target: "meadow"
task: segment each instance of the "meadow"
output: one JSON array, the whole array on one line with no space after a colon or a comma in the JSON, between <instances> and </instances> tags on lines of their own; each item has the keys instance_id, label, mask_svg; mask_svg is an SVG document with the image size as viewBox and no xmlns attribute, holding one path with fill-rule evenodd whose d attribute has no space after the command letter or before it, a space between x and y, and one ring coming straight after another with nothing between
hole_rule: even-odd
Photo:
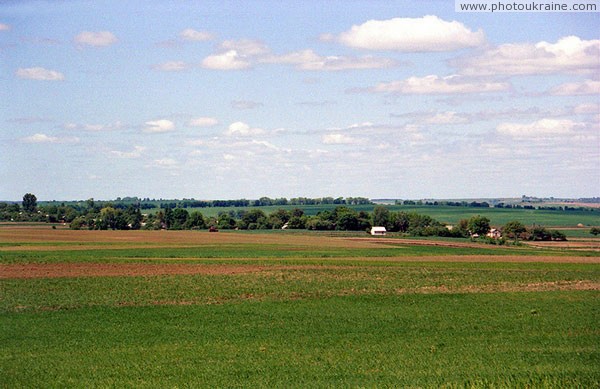
<instances>
[{"instance_id":1,"label":"meadow","mask_svg":"<svg viewBox=\"0 0 600 389\"><path fill-rule=\"evenodd\" d=\"M0 227L0 387L490 387L599 387L600 383L600 260L597 243L575 249L558 245L499 247L471 243L312 233L259 233L188 231L69 231L40 226L4 226Z\"/></svg>"}]
</instances>

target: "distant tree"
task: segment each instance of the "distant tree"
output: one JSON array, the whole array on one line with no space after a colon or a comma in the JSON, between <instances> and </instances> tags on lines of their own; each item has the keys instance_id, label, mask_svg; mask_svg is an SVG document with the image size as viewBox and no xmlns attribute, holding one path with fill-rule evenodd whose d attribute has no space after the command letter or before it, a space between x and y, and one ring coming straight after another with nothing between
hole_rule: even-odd
<instances>
[{"instance_id":1,"label":"distant tree","mask_svg":"<svg viewBox=\"0 0 600 389\"><path fill-rule=\"evenodd\" d=\"M407 213L403 212L392 212L390 215L390 231L397 232L407 232L409 228L410 224L409 217Z\"/></svg>"},{"instance_id":2,"label":"distant tree","mask_svg":"<svg viewBox=\"0 0 600 389\"><path fill-rule=\"evenodd\" d=\"M183 229L189 217L189 214L187 210L183 208L175 208L172 213L172 222L170 226L170 228L175 229Z\"/></svg>"},{"instance_id":3,"label":"distant tree","mask_svg":"<svg viewBox=\"0 0 600 389\"><path fill-rule=\"evenodd\" d=\"M390 212L388 208L384 206L379 205L374 208L373 213L373 225L376 226L380 226L389 227L390 217Z\"/></svg>"},{"instance_id":4,"label":"distant tree","mask_svg":"<svg viewBox=\"0 0 600 389\"><path fill-rule=\"evenodd\" d=\"M559 241L565 241L567 240L566 236L563 232L556 230L551 230L551 234L552 240Z\"/></svg>"},{"instance_id":5,"label":"distant tree","mask_svg":"<svg viewBox=\"0 0 600 389\"><path fill-rule=\"evenodd\" d=\"M502 229L504 234L510 238L514 239L515 242L517 242L519 238L523 233L527 231L526 227L520 222L515 220L516 221L510 221L504 225L503 229Z\"/></svg>"},{"instance_id":6,"label":"distant tree","mask_svg":"<svg viewBox=\"0 0 600 389\"><path fill-rule=\"evenodd\" d=\"M23 197L22 205L24 210L27 212L35 212L37 207L37 199L35 195L30 193L26 193Z\"/></svg>"},{"instance_id":7,"label":"distant tree","mask_svg":"<svg viewBox=\"0 0 600 389\"><path fill-rule=\"evenodd\" d=\"M468 237L469 235L469 230L468 226L469 220L467 219L461 219L458 224L456 228L458 233L462 236L464 237Z\"/></svg>"},{"instance_id":8,"label":"distant tree","mask_svg":"<svg viewBox=\"0 0 600 389\"><path fill-rule=\"evenodd\" d=\"M551 232L546 229L545 227L540 226L536 226L531 230L531 234L530 239L536 241L548 241L552 240L552 236Z\"/></svg>"},{"instance_id":9,"label":"distant tree","mask_svg":"<svg viewBox=\"0 0 600 389\"><path fill-rule=\"evenodd\" d=\"M216 226L220 229L234 229L236 224L236 221L231 214L232 213L226 212L220 212L216 221ZM212 221L209 225L213 225Z\"/></svg>"},{"instance_id":10,"label":"distant tree","mask_svg":"<svg viewBox=\"0 0 600 389\"><path fill-rule=\"evenodd\" d=\"M252 209L244 214L240 221L239 225L241 229L260 229L265 228L267 218L265 214L262 210L258 209Z\"/></svg>"},{"instance_id":11,"label":"distant tree","mask_svg":"<svg viewBox=\"0 0 600 389\"><path fill-rule=\"evenodd\" d=\"M600 234L600 227L592 227L590 230L590 234L594 234L592 235L596 236Z\"/></svg>"},{"instance_id":12,"label":"distant tree","mask_svg":"<svg viewBox=\"0 0 600 389\"><path fill-rule=\"evenodd\" d=\"M185 228L192 229L202 229L206 228L206 223L202 214L198 211L193 211L189 216L186 223Z\"/></svg>"},{"instance_id":13,"label":"distant tree","mask_svg":"<svg viewBox=\"0 0 600 389\"><path fill-rule=\"evenodd\" d=\"M174 221L173 210L174 209L169 206L167 206L164 211L163 222L166 228L168 229L172 226Z\"/></svg>"},{"instance_id":14,"label":"distant tree","mask_svg":"<svg viewBox=\"0 0 600 389\"><path fill-rule=\"evenodd\" d=\"M278 209L277 211L273 212L268 216L267 221L267 228L279 229L286 223L290 220L290 216L289 212L283 209Z\"/></svg>"},{"instance_id":15,"label":"distant tree","mask_svg":"<svg viewBox=\"0 0 600 389\"><path fill-rule=\"evenodd\" d=\"M474 216L469 219L467 227L471 234L486 235L490 230L490 218L479 216Z\"/></svg>"}]
</instances>

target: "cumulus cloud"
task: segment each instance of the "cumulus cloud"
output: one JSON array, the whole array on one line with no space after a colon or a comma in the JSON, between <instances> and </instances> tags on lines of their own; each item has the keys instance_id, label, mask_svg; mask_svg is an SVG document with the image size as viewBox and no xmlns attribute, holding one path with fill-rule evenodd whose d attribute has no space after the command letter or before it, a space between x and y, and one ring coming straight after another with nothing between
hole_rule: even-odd
<instances>
[{"instance_id":1,"label":"cumulus cloud","mask_svg":"<svg viewBox=\"0 0 600 389\"><path fill-rule=\"evenodd\" d=\"M189 28L184 30L178 35L184 40L189 41L208 41L213 39L214 38L213 34L210 33L205 31L197 31L193 29Z\"/></svg>"},{"instance_id":2,"label":"cumulus cloud","mask_svg":"<svg viewBox=\"0 0 600 389\"><path fill-rule=\"evenodd\" d=\"M241 55L235 50L230 50L224 53L211 55L203 59L201 66L208 69L219 70L239 70L246 69L251 67L251 63L245 59L245 57Z\"/></svg>"},{"instance_id":3,"label":"cumulus cloud","mask_svg":"<svg viewBox=\"0 0 600 389\"><path fill-rule=\"evenodd\" d=\"M573 133L575 129L581 127L582 123L575 122L568 119L549 119L545 118L531 123L502 123L497 126L497 131L502 134L520 138L528 138L551 137L555 136L568 135Z\"/></svg>"},{"instance_id":4,"label":"cumulus cloud","mask_svg":"<svg viewBox=\"0 0 600 389\"><path fill-rule=\"evenodd\" d=\"M55 137L40 133L37 133L29 137L21 138L22 141L26 143L75 143L79 142L79 138L75 137Z\"/></svg>"},{"instance_id":5,"label":"cumulus cloud","mask_svg":"<svg viewBox=\"0 0 600 389\"><path fill-rule=\"evenodd\" d=\"M397 62L391 59L368 56L357 57L347 56L322 56L309 49L292 52L281 55L272 54L270 49L263 42L247 39L229 40L220 43L218 53L206 57L202 62L202 67L219 70L237 70L249 68L256 64L275 64L294 65L298 70L317 71L332 71L362 69L376 69L396 66Z\"/></svg>"},{"instance_id":6,"label":"cumulus cloud","mask_svg":"<svg viewBox=\"0 0 600 389\"><path fill-rule=\"evenodd\" d=\"M568 73L578 74L583 73L597 73L600 69L598 58L600 54L600 40L583 40L576 36L569 36L560 39L555 43L550 43L543 41L536 44L524 43L506 44L490 49L471 57L465 57L452 61L451 64L461 69L461 73L471 75L528 75L535 74Z\"/></svg>"},{"instance_id":7,"label":"cumulus cloud","mask_svg":"<svg viewBox=\"0 0 600 389\"><path fill-rule=\"evenodd\" d=\"M98 47L102 47L109 46L117 42L116 36L112 33L108 31L90 32L92 31L83 31L75 37L75 42L80 45L84 45Z\"/></svg>"},{"instance_id":8,"label":"cumulus cloud","mask_svg":"<svg viewBox=\"0 0 600 389\"><path fill-rule=\"evenodd\" d=\"M358 91L364 91L380 93L409 94L457 94L480 93L505 91L510 89L510 84L502 82L490 82L473 80L460 76L455 75L443 77L435 75L430 75L423 77L411 77L404 80L381 83L374 87Z\"/></svg>"},{"instance_id":9,"label":"cumulus cloud","mask_svg":"<svg viewBox=\"0 0 600 389\"><path fill-rule=\"evenodd\" d=\"M209 117L200 117L192 119L191 119L188 124L189 126L196 127L211 127L216 125L220 122L215 118Z\"/></svg>"},{"instance_id":10,"label":"cumulus cloud","mask_svg":"<svg viewBox=\"0 0 600 389\"><path fill-rule=\"evenodd\" d=\"M146 150L146 147L135 145L132 151L125 152L121 151L111 151L111 154L116 156L120 158L133 159L141 157L143 152Z\"/></svg>"},{"instance_id":11,"label":"cumulus cloud","mask_svg":"<svg viewBox=\"0 0 600 389\"><path fill-rule=\"evenodd\" d=\"M230 136L240 136L242 137L259 135L264 134L264 130L260 128L251 128L248 124L238 121L240 122L235 122L229 125L228 129L225 131L225 135Z\"/></svg>"},{"instance_id":12,"label":"cumulus cloud","mask_svg":"<svg viewBox=\"0 0 600 389\"><path fill-rule=\"evenodd\" d=\"M386 20L370 20L360 25L355 25L348 31L341 33L336 37L329 34L322 36L322 41L335 40L349 47L372 50L388 50L408 52L431 52L450 51L467 47L475 47L485 43L485 37L483 31L472 31L461 23L456 21L445 21L434 15L428 15L421 18L397 18Z\"/></svg>"},{"instance_id":13,"label":"cumulus cloud","mask_svg":"<svg viewBox=\"0 0 600 389\"><path fill-rule=\"evenodd\" d=\"M566 83L559 85L555 87L550 90L550 94L555 95L569 96L576 95L589 95L600 94L600 81L590 80L585 80L581 82Z\"/></svg>"},{"instance_id":14,"label":"cumulus cloud","mask_svg":"<svg viewBox=\"0 0 600 389\"><path fill-rule=\"evenodd\" d=\"M144 132L149 133L161 133L173 131L175 127L174 123L172 121L164 119L160 119L162 120L150 121L145 123L147 127L144 130Z\"/></svg>"},{"instance_id":15,"label":"cumulus cloud","mask_svg":"<svg viewBox=\"0 0 600 389\"><path fill-rule=\"evenodd\" d=\"M36 80L53 81L61 81L65 79L64 75L57 71L53 70L49 70L42 67L35 67L31 68L19 68L16 72L17 77L24 79Z\"/></svg>"},{"instance_id":16,"label":"cumulus cloud","mask_svg":"<svg viewBox=\"0 0 600 389\"><path fill-rule=\"evenodd\" d=\"M181 61L169 61L164 63L153 66L154 69L160 71L171 72L175 72L187 70L190 66L190 65L185 62Z\"/></svg>"},{"instance_id":17,"label":"cumulus cloud","mask_svg":"<svg viewBox=\"0 0 600 389\"><path fill-rule=\"evenodd\" d=\"M270 63L289 64L296 65L296 69L314 71L333 71L348 70L389 68L395 66L396 62L390 59L370 56L357 57L339 56L320 56L312 50L308 49L277 56L272 56L262 59L261 62Z\"/></svg>"}]
</instances>

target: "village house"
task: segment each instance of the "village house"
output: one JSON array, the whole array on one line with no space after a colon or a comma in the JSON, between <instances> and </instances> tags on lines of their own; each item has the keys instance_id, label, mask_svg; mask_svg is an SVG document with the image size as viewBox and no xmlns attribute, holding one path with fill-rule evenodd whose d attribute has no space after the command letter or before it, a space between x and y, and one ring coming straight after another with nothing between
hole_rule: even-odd
<instances>
[{"instance_id":1,"label":"village house","mask_svg":"<svg viewBox=\"0 0 600 389\"><path fill-rule=\"evenodd\" d=\"M385 236L387 231L385 227L377 226L371 228L370 234L374 236Z\"/></svg>"}]
</instances>

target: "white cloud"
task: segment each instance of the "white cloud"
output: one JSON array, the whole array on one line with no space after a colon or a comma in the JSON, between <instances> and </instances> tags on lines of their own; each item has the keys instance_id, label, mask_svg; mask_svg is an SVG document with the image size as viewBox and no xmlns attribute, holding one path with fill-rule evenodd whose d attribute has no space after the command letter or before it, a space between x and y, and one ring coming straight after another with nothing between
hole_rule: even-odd
<instances>
[{"instance_id":1,"label":"white cloud","mask_svg":"<svg viewBox=\"0 0 600 389\"><path fill-rule=\"evenodd\" d=\"M339 34L336 39L329 34L322 36L322 40L328 41L334 39L347 46L363 49L376 50L389 50L409 52L449 51L467 47L475 47L484 43L485 37L482 31L473 32L458 21L445 21L434 15L428 15L421 18L397 18L386 20L370 20L360 25L355 25L348 31Z\"/></svg>"},{"instance_id":2,"label":"white cloud","mask_svg":"<svg viewBox=\"0 0 600 389\"><path fill-rule=\"evenodd\" d=\"M123 122L118 121L108 124L87 124L67 123L63 125L64 128L70 130L74 130L93 131L97 132L98 131L110 131L117 130L123 128Z\"/></svg>"},{"instance_id":3,"label":"white cloud","mask_svg":"<svg viewBox=\"0 0 600 389\"><path fill-rule=\"evenodd\" d=\"M573 112L577 114L600 114L600 104L584 103L586 104L581 104L577 106L573 109Z\"/></svg>"},{"instance_id":4,"label":"white cloud","mask_svg":"<svg viewBox=\"0 0 600 389\"><path fill-rule=\"evenodd\" d=\"M117 42L116 36L112 33L108 31L90 32L92 31L83 31L75 37L75 42L81 45L85 45L97 47L102 47L109 46Z\"/></svg>"},{"instance_id":5,"label":"white cloud","mask_svg":"<svg viewBox=\"0 0 600 389\"><path fill-rule=\"evenodd\" d=\"M230 136L243 136L241 137L259 135L264 134L264 130L260 128L252 128L247 124L243 122L235 122L230 124L227 130L225 131L225 135Z\"/></svg>"},{"instance_id":6,"label":"white cloud","mask_svg":"<svg viewBox=\"0 0 600 389\"><path fill-rule=\"evenodd\" d=\"M251 57L268 54L270 50L265 44L261 42L256 40L244 39L238 40L229 40L223 41L220 45L221 51L226 52L232 50L234 50L241 55Z\"/></svg>"},{"instance_id":7,"label":"white cloud","mask_svg":"<svg viewBox=\"0 0 600 389\"><path fill-rule=\"evenodd\" d=\"M41 133L37 133L29 137L21 138L22 141L28 143L75 143L79 142L79 138L75 137L65 137L61 138L47 135Z\"/></svg>"},{"instance_id":8,"label":"white cloud","mask_svg":"<svg viewBox=\"0 0 600 389\"><path fill-rule=\"evenodd\" d=\"M250 68L251 64L242 56L235 50L230 50L224 53L211 55L205 58L204 59L201 64L203 68L218 70L238 70Z\"/></svg>"},{"instance_id":9,"label":"white cloud","mask_svg":"<svg viewBox=\"0 0 600 389\"><path fill-rule=\"evenodd\" d=\"M5 23L0 23L0 31L9 31L11 29L10 25L4 24Z\"/></svg>"},{"instance_id":10,"label":"white cloud","mask_svg":"<svg viewBox=\"0 0 600 389\"><path fill-rule=\"evenodd\" d=\"M53 81L61 81L65 79L64 75L58 71L50 70L46 69L42 67L35 67L31 68L19 68L16 73L17 77L24 79L38 80Z\"/></svg>"},{"instance_id":11,"label":"white cloud","mask_svg":"<svg viewBox=\"0 0 600 389\"><path fill-rule=\"evenodd\" d=\"M214 38L213 34L210 33L205 31L197 31L193 29L189 28L184 30L180 33L180 37L184 40L191 41L208 41L213 39Z\"/></svg>"},{"instance_id":12,"label":"white cloud","mask_svg":"<svg viewBox=\"0 0 600 389\"><path fill-rule=\"evenodd\" d=\"M153 161L160 167L167 167L167 168L171 167L175 167L179 164L178 163L175 159L169 158L164 158L160 159L157 159Z\"/></svg>"},{"instance_id":13,"label":"white cloud","mask_svg":"<svg viewBox=\"0 0 600 389\"><path fill-rule=\"evenodd\" d=\"M150 121L145 123L147 127L144 130L144 132L151 133L161 133L173 131L175 127L174 123L172 121L164 119L160 119L162 120Z\"/></svg>"},{"instance_id":14,"label":"white cloud","mask_svg":"<svg viewBox=\"0 0 600 389\"><path fill-rule=\"evenodd\" d=\"M211 127L216 125L220 122L215 118L209 117L200 117L192 119L191 119L188 124L189 126L196 127Z\"/></svg>"},{"instance_id":15,"label":"white cloud","mask_svg":"<svg viewBox=\"0 0 600 389\"><path fill-rule=\"evenodd\" d=\"M555 95L565 95L569 96L576 95L587 95L600 94L600 81L590 80L585 80L581 82L566 83L559 85L555 87L550 90L550 94Z\"/></svg>"},{"instance_id":16,"label":"white cloud","mask_svg":"<svg viewBox=\"0 0 600 389\"><path fill-rule=\"evenodd\" d=\"M344 134L338 133L333 133L331 134L326 134L322 136L322 142L325 144L353 144L360 143L360 140L356 138Z\"/></svg>"},{"instance_id":17,"label":"white cloud","mask_svg":"<svg viewBox=\"0 0 600 389\"><path fill-rule=\"evenodd\" d=\"M118 157L123 158L132 159L141 157L143 152L146 150L146 147L136 145L133 150L128 152L118 151L111 151L111 155L112 154Z\"/></svg>"},{"instance_id":18,"label":"white cloud","mask_svg":"<svg viewBox=\"0 0 600 389\"><path fill-rule=\"evenodd\" d=\"M401 94L460 94L475 93L496 92L509 90L510 86L508 83L498 82L490 82L471 80L455 75L444 77L440 77L436 75L431 75L423 77L411 77L404 80L385 83L381 83L374 87L367 89L367 91L374 92L392 93Z\"/></svg>"},{"instance_id":19,"label":"white cloud","mask_svg":"<svg viewBox=\"0 0 600 389\"><path fill-rule=\"evenodd\" d=\"M453 65L461 69L461 73L472 75L520 75L562 73L597 73L600 69L600 62L597 58L600 54L600 40L583 40L575 36L569 36L560 39L556 43L540 42L536 44L525 43L505 44L485 51L480 54L470 57L465 57L452 61Z\"/></svg>"},{"instance_id":20,"label":"white cloud","mask_svg":"<svg viewBox=\"0 0 600 389\"><path fill-rule=\"evenodd\" d=\"M157 65L156 64L153 68L156 70L168 72L174 72L188 70L189 66L186 62L180 61L170 61Z\"/></svg>"},{"instance_id":21,"label":"white cloud","mask_svg":"<svg viewBox=\"0 0 600 389\"><path fill-rule=\"evenodd\" d=\"M568 119L542 119L534 122L525 124L519 123L502 123L497 127L497 131L502 134L520 138L538 138L559 136L572 134L575 129L582 126L582 123L578 123Z\"/></svg>"},{"instance_id":22,"label":"white cloud","mask_svg":"<svg viewBox=\"0 0 600 389\"><path fill-rule=\"evenodd\" d=\"M390 59L384 58L379 58L371 56L356 57L336 56L321 56L315 53L312 49L305 50L294 52L279 56L272 56L262 59L261 62L268 63L290 64L295 65L299 70L322 71L334 71L347 70L389 68L395 66L396 62Z\"/></svg>"},{"instance_id":23,"label":"white cloud","mask_svg":"<svg viewBox=\"0 0 600 389\"><path fill-rule=\"evenodd\" d=\"M466 123L470 120L467 117L459 115L456 112L450 111L444 112L435 114L435 115L425 119L425 123L430 124L441 124L439 125L448 124L461 124Z\"/></svg>"}]
</instances>

